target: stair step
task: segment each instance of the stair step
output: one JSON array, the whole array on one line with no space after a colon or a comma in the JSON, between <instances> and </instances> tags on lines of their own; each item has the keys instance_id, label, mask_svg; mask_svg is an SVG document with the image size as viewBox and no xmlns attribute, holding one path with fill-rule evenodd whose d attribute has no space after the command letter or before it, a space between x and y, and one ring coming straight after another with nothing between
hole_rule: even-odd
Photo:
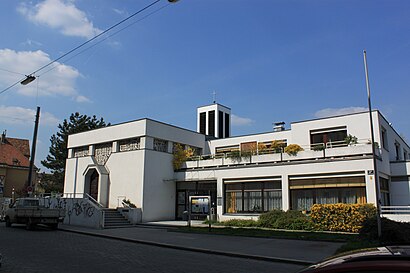
<instances>
[{"instance_id":1,"label":"stair step","mask_svg":"<svg viewBox=\"0 0 410 273\"><path fill-rule=\"evenodd\" d=\"M104 228L114 228L129 227L134 225L129 222L129 220L124 217L120 212L115 209L104 209L104 215L105 213L104 220Z\"/></svg>"}]
</instances>

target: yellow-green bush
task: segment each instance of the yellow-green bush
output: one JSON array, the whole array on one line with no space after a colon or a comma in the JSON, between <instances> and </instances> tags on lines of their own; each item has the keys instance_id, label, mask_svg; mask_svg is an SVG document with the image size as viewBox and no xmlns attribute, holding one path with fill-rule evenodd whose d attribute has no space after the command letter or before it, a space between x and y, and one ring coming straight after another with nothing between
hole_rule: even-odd
<instances>
[{"instance_id":1,"label":"yellow-green bush","mask_svg":"<svg viewBox=\"0 0 410 273\"><path fill-rule=\"evenodd\" d=\"M363 225L364 221L372 217L376 214L376 208L371 204L343 204L316 204L312 206L310 215L311 219L315 225L316 229L321 230L333 231L354 232L359 232L359 231Z\"/></svg>"}]
</instances>

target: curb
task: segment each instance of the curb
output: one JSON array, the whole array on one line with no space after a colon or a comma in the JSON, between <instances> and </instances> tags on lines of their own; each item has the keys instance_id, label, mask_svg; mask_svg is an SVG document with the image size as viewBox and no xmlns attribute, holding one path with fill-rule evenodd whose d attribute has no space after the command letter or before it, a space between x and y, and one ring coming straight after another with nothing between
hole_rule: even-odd
<instances>
[{"instance_id":1,"label":"curb","mask_svg":"<svg viewBox=\"0 0 410 273\"><path fill-rule=\"evenodd\" d=\"M273 262L277 262L293 264L297 265L310 266L316 263L312 261L308 261L293 259L274 257L265 256L261 256L231 252L227 252L215 250L206 249L173 245L169 244L143 240L133 239L122 237L109 235L69 229L59 228L61 231L74 233L115 240L142 244L173 249L189 251L217 255L232 257L243 258L264 261Z\"/></svg>"}]
</instances>

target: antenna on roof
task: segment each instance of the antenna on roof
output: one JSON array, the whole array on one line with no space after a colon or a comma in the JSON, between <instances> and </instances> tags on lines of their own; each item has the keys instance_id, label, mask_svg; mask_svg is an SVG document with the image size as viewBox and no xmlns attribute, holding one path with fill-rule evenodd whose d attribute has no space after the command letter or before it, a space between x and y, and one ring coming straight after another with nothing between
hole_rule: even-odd
<instances>
[{"instance_id":1,"label":"antenna on roof","mask_svg":"<svg viewBox=\"0 0 410 273\"><path fill-rule=\"evenodd\" d=\"M213 102L215 105L216 101L216 91L213 91L212 96L213 94Z\"/></svg>"}]
</instances>

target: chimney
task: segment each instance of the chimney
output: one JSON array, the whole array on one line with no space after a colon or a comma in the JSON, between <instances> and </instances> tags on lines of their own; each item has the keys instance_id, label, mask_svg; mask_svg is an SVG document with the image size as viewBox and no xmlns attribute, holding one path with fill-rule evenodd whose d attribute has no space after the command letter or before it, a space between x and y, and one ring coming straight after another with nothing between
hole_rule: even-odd
<instances>
[{"instance_id":1,"label":"chimney","mask_svg":"<svg viewBox=\"0 0 410 273\"><path fill-rule=\"evenodd\" d=\"M285 122L277 122L275 123L274 124L273 131L275 132L284 131L285 129Z\"/></svg>"},{"instance_id":2,"label":"chimney","mask_svg":"<svg viewBox=\"0 0 410 273\"><path fill-rule=\"evenodd\" d=\"M1 133L0 142L1 144L5 144L6 142L6 132L8 131L4 130L2 134Z\"/></svg>"}]
</instances>

